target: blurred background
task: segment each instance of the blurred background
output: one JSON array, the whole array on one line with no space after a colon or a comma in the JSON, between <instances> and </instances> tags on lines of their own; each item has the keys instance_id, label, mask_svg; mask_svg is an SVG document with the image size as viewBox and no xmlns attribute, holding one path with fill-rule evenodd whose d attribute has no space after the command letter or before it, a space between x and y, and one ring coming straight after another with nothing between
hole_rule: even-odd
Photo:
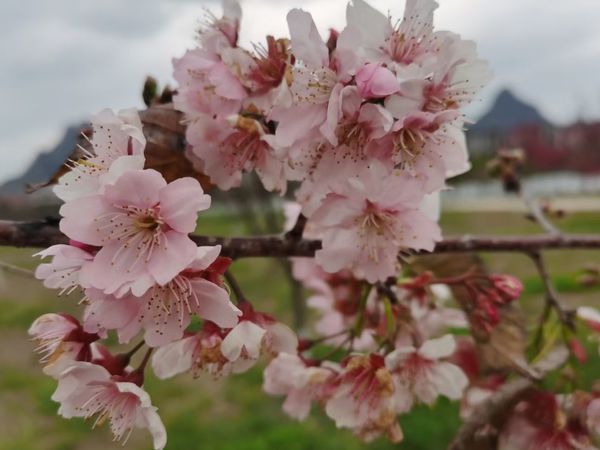
<instances>
[{"instance_id":1,"label":"blurred background","mask_svg":"<svg viewBox=\"0 0 600 450\"><path fill-rule=\"evenodd\" d=\"M489 163L499 149L519 149L524 156L522 184L525 192L550 201L559 227L568 232L600 232L600 76L600 3L596 0L505 0L501 2L474 0L440 0L435 28L452 30L478 42L481 56L489 61L496 77L466 113L476 123L469 127L468 140L474 166L471 172L451 182L453 189L444 194L442 221L445 234L525 234L539 231L526 217L521 199L503 193L501 182L488 176ZM73 150L79 131L92 113L104 108L144 107L140 91L146 75L153 75L162 84L171 83L171 59L194 45L194 34L207 8L220 16L220 2L175 0L32 1L2 0L0 7L2 69L0 75L0 219L31 219L57 216L58 203L47 188L27 195L27 187L48 181ZM77 313L76 298L60 299L31 278L34 249L0 249L0 450L115 448L105 427L91 434L89 423L62 420L55 416L57 406L50 399L55 383L42 375L25 331L33 319L44 312L65 310ZM280 401L260 394L261 370L256 369L241 377L222 381L184 377L166 383L148 379L148 388L169 432L169 449L325 449L392 448L382 440L367 447L317 414L300 426L280 413ZM329 28L343 28L345 0L243 0L242 43L262 42L265 34L286 36L285 13L294 6L311 11L324 36ZM225 197L201 223L201 232L232 235L277 231L283 225L278 203L256 190L252 179L241 193ZM232 268L247 291L262 308L276 312L289 323L302 322L305 313L297 301L298 291L286 283L286 267L271 261L243 261ZM590 252L549 253L548 264L561 295L572 305L583 303L599 305L597 288L577 282L600 265L597 253ZM456 407L442 402L433 409L423 408L401 421L408 437L400 449L443 449L458 425ZM543 288L525 256L500 255L484 259L492 271L512 273L524 279L526 290L521 306L532 321L539 306ZM403 1L374 0L370 4L401 18ZM144 432L134 434L128 447L143 450L151 445ZM583 378L591 380L600 373L599 364L592 364Z\"/></svg>"}]
</instances>

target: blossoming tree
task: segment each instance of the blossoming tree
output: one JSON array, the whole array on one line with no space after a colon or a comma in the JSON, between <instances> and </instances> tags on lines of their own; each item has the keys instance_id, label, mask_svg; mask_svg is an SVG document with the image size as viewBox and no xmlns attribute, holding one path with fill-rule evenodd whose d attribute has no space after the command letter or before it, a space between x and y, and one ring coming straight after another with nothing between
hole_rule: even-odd
<instances>
[{"instance_id":1,"label":"blossoming tree","mask_svg":"<svg viewBox=\"0 0 600 450\"><path fill-rule=\"evenodd\" d=\"M419 404L431 405L441 396L460 403L464 424L451 445L451 449L595 449L600 435L600 392L566 391L545 376L560 371L570 360L586 358L575 333L579 326L600 333L600 312L587 306L571 311L559 301L539 251L549 248L600 247L600 237L559 234L534 203L531 214L548 233L537 237L443 239L438 222L439 193L446 188L446 180L470 169L463 131L466 120L460 109L472 101L491 76L486 63L477 57L475 44L451 32L433 30L434 0L408 0L401 20L385 16L362 0L352 0L346 9L347 26L323 39L309 13L296 8L288 13L289 39L269 37L251 51L237 45L242 10L235 1L225 0L221 19L213 16L198 35L198 46L173 62L177 89L170 104L155 107L176 117L174 128L185 133L185 156L201 177L167 174L149 160L150 144L157 139L176 153L181 142L150 131L135 110L103 111L92 118L93 133L53 189L63 202L59 231L51 224L0 223L2 244L47 246L35 275L48 287L72 295L83 305L81 319L65 314L45 314L35 321L28 332L38 342L45 373L58 381L54 396L60 416L108 421L116 440L125 442L134 428L148 428L156 450L166 447L167 433L143 383L148 370L164 380L185 372L207 372L218 378L240 373L264 360L264 392L283 398L282 410L294 420L305 420L313 406L322 408L338 428L347 428L366 442L381 437L400 443L404 437L397 418ZM546 289L546 305L528 357L506 350L495 334L523 287L512 275L491 275L475 268L450 277L412 267L416 255L468 251L519 251L530 255ZM244 173L255 171L267 191L282 194L293 187L295 201L284 204L288 227L278 236L223 238L191 234L202 229L202 212L211 207L210 188L229 190L240 186ZM246 257L290 258L294 277L311 293L306 303L320 314L312 332L297 333L268 313L255 309L228 268L233 259ZM101 342L113 334L132 350L115 354ZM486 351L503 362L495 368L484 362ZM143 348L146 353L133 368L132 357Z\"/></svg>"}]
</instances>

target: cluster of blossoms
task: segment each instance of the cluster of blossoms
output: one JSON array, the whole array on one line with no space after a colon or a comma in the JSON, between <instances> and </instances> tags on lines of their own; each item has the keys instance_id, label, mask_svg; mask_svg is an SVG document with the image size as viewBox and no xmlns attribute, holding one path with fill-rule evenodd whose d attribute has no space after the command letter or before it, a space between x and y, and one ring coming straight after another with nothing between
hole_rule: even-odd
<instances>
[{"instance_id":1,"label":"cluster of blossoms","mask_svg":"<svg viewBox=\"0 0 600 450\"><path fill-rule=\"evenodd\" d=\"M285 192L289 180L302 182L295 196L324 246L315 256L320 266L331 273L346 269L371 282L382 281L396 273L399 250L432 250L441 236L432 204L448 178L469 169L460 108L469 103L491 75L485 62L477 58L475 44L447 31L433 31L433 14L438 4L432 0L408 0L403 18L396 23L361 0L354 0L347 6L347 25L340 33L333 31L325 42L308 12L296 9L287 14L290 39L267 38L266 47L256 46L253 53L238 46L241 11L236 2L225 2L223 18L214 20L199 36L200 45L174 61L174 76L179 85L174 101L175 107L185 113L189 157L221 190L239 186L243 172L255 170L267 190Z\"/></svg>"},{"instance_id":2,"label":"cluster of blossoms","mask_svg":"<svg viewBox=\"0 0 600 450\"><path fill-rule=\"evenodd\" d=\"M60 179L54 191L65 202L61 209L60 229L70 240L69 245L55 245L41 252L39 256L52 258L50 262L39 265L35 275L47 286L63 293L82 292L85 307L82 323L66 314L48 314L37 319L29 333L39 342L46 373L58 379L58 388L52 399L62 403L58 413L67 418L98 416L97 423L109 418L116 440L126 440L133 427L148 427L153 435L155 449L163 448L167 439L164 428L143 387L144 370L153 348L157 348L154 366L159 376L177 369L169 364L175 356L170 350L188 342L187 331L193 317L203 320L203 329L197 336L204 352L210 340L210 356L220 372L228 368L237 372L248 369L262 352L296 349L297 341L293 332L267 315L253 311L248 304L233 305L223 281L223 275L232 261L220 256L220 246L197 246L190 236L196 227L198 213L209 208L210 198L194 178L181 178L168 184L158 171L143 168L145 140L136 111L113 112L106 109L92 119L91 149L81 159L71 163L71 171ZM138 369L128 367L132 354L111 355L98 341L114 331L120 343L126 344L142 333L144 343L151 348ZM193 348L187 356L192 358Z\"/></svg>"},{"instance_id":3,"label":"cluster of blossoms","mask_svg":"<svg viewBox=\"0 0 600 450\"><path fill-rule=\"evenodd\" d=\"M282 409L292 417L301 420L307 416L312 402L319 404L338 427L349 428L361 438L368 441L383 435L395 442L402 440L403 434L397 421L397 415L408 413L417 403L432 405L441 396L461 401L464 418L504 383L505 378L497 375L481 376L474 341L466 337L456 338L452 333L479 326L475 319L488 311L488 305L501 295L505 296L504 302L515 300L521 294L522 286L512 277L467 274L461 277L436 279L428 271L415 278L399 280L380 289L356 277L348 270L332 273L325 272L314 260L298 258L293 261L293 274L312 294L306 302L319 314L315 327L321 337L315 340L301 340L297 353L281 353L268 366L265 372L264 390L270 394L287 396ZM478 283L478 304L471 304L470 315L466 314L452 302L452 285L475 286L475 278ZM348 353L340 363L312 357L310 350L325 340L337 350ZM299 208L289 207L290 215Z\"/></svg>"},{"instance_id":4,"label":"cluster of blossoms","mask_svg":"<svg viewBox=\"0 0 600 450\"><path fill-rule=\"evenodd\" d=\"M135 110L101 112L92 119L93 135L81 159L69 163L70 170L53 189L62 201L60 229L69 239L69 245L55 245L38 254L51 260L40 265L35 275L48 287L67 294L81 293L84 307L82 322L68 314L47 314L37 319L29 331L38 342L45 373L57 379L58 387L52 398L60 403L59 414L67 418L96 416L96 424L108 420L116 440L127 440L134 427L148 428L157 450L166 446L166 431L143 385L148 362L160 380L186 372L220 377L247 371L263 356L269 361L264 373L264 391L286 397L282 409L296 420L306 418L314 402L338 425L368 441L382 435L397 443L404 436L396 418L419 404L433 405L440 396L461 401L463 418L507 381L505 375L486 375L479 369L473 339L455 337L455 331L470 328L474 336L488 336L500 322L501 309L521 295L522 285L514 277L471 274L439 280L427 271L412 279L400 278L399 254L432 249L441 236L437 221L439 192L446 188L446 180L469 169L460 108L469 103L490 76L486 63L478 59L474 44L452 33L433 30L434 0L408 0L403 18L396 23L361 0L353 0L347 7L347 27L323 40L309 13L296 9L287 14L290 38L267 37L266 44L247 51L238 45L241 10L236 1L225 0L223 18L211 16L199 35L199 45L174 62L175 108L184 113L188 160L222 190L239 187L245 172L256 171L266 190L285 193L290 182L299 182L294 201L287 206L289 229L306 218L303 236L323 243L313 259L293 259L293 276L312 292L307 303L319 313L315 339L299 339L289 327L257 309L232 285L238 304L231 301L225 277L232 260L221 255L221 246L198 246L193 238L200 212L209 209L211 198L194 178L182 177L168 183L160 172L146 167L143 126ZM547 448L545 442L568 442L582 449L600 429L600 397L588 393L561 398L540 392L519 403L501 438L502 449ZM129 352L113 354L99 342L113 332L121 345L142 338ZM599 331L600 313L582 308L580 318ZM137 367L130 366L135 353L144 345L149 347ZM452 303L451 288L460 285L468 294ZM319 358L315 348L326 345L333 350ZM548 404L538 415L539 404Z\"/></svg>"}]
</instances>

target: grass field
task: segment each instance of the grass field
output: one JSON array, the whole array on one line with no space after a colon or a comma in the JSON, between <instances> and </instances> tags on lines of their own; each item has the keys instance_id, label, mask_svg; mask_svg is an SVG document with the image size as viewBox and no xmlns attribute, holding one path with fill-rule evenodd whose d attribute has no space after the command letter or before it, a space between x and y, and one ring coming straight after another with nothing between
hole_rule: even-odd
<instances>
[{"instance_id":1,"label":"grass field","mask_svg":"<svg viewBox=\"0 0 600 450\"><path fill-rule=\"evenodd\" d=\"M261 394L261 367L246 374L217 382L206 376L195 380L187 376L160 383L151 376L147 378L146 386L165 423L169 436L167 450L242 450L367 449L439 450L444 448L458 425L457 406L441 401L433 408L420 408L400 420L406 435L404 443L395 447L382 440L368 445L361 444L349 432L335 429L334 424L317 412L301 425L285 417L280 410L280 401ZM57 405L49 400L56 383L42 374L25 331L33 319L43 313L53 311L68 311L77 313L77 298L58 298L35 280L7 272L0 274L0 450L89 450L119 448L119 444L113 443L106 427L90 432L91 424L80 420L64 420L56 416ZM283 321L290 321L287 287L278 274L280 268L273 262L262 260L248 260L235 263L233 269L247 294L260 308L276 312ZM573 280L585 264L594 263L600 265L600 253L580 251L576 252L548 252L547 259L549 268L563 299L571 305L586 303L600 306L598 288L584 289ZM502 213L470 214L453 212L443 215L442 223L446 234L493 234L536 233L536 227L518 215ZM526 289L520 304L532 319L539 309L542 287L529 260L524 256L503 254L483 257L493 271L515 274L523 279ZM566 232L600 232L600 213L582 213L568 216L559 224ZM244 228L235 219L224 217L207 218L199 227L204 233L241 234ZM34 250L0 249L0 260L25 268L34 268L35 262L30 256ZM144 431L134 433L128 445L132 449L151 449L150 438ZM594 361L584 378L589 381L600 376L599 361ZM591 349L590 355L597 360L598 351Z\"/></svg>"}]
</instances>

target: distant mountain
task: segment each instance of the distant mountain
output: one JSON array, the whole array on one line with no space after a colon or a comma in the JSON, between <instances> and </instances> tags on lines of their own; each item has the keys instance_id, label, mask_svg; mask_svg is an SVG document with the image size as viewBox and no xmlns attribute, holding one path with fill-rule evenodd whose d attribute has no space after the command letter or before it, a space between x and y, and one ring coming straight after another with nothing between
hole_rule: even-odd
<instances>
[{"instance_id":1,"label":"distant mountain","mask_svg":"<svg viewBox=\"0 0 600 450\"><path fill-rule=\"evenodd\" d=\"M504 89L498 95L491 109L478 120L470 129L471 133L480 134L491 133L495 132L500 133L505 133L519 126L531 124L553 126L550 122L542 116L540 112L533 106L528 104L515 96L510 90Z\"/></svg>"},{"instance_id":2,"label":"distant mountain","mask_svg":"<svg viewBox=\"0 0 600 450\"><path fill-rule=\"evenodd\" d=\"M0 186L0 196L6 196L24 194L26 189L27 184L33 184L46 182L61 166L71 154L76 146L78 137L83 126L81 125L67 127L63 137L57 146L47 151L40 153L34 161L22 175L6 182Z\"/></svg>"}]
</instances>

